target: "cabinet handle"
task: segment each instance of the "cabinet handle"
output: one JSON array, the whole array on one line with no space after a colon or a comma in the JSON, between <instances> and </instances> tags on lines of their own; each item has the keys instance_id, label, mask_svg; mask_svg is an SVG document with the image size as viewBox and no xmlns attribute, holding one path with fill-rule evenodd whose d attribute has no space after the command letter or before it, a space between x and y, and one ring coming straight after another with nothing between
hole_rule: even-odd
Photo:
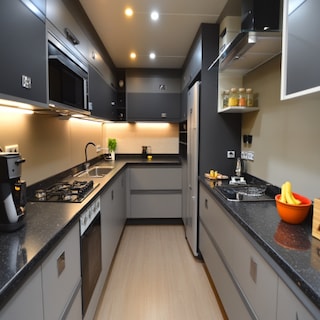
<instances>
[{"instance_id":1,"label":"cabinet handle","mask_svg":"<svg viewBox=\"0 0 320 320\"><path fill-rule=\"evenodd\" d=\"M208 199L205 199L205 208L208 209Z\"/></svg>"},{"instance_id":2,"label":"cabinet handle","mask_svg":"<svg viewBox=\"0 0 320 320\"><path fill-rule=\"evenodd\" d=\"M299 316L297 311L296 314L296 320L299 320Z\"/></svg>"},{"instance_id":3,"label":"cabinet handle","mask_svg":"<svg viewBox=\"0 0 320 320\"><path fill-rule=\"evenodd\" d=\"M257 264L253 259L251 256L250 261L250 275L252 279L254 282L255 283L256 283L257 277Z\"/></svg>"},{"instance_id":4,"label":"cabinet handle","mask_svg":"<svg viewBox=\"0 0 320 320\"><path fill-rule=\"evenodd\" d=\"M114 200L114 190L112 190L111 193L111 200Z\"/></svg>"},{"instance_id":5,"label":"cabinet handle","mask_svg":"<svg viewBox=\"0 0 320 320\"><path fill-rule=\"evenodd\" d=\"M65 268L65 251L58 257L57 262L57 267L58 275L59 277L64 270Z\"/></svg>"}]
</instances>

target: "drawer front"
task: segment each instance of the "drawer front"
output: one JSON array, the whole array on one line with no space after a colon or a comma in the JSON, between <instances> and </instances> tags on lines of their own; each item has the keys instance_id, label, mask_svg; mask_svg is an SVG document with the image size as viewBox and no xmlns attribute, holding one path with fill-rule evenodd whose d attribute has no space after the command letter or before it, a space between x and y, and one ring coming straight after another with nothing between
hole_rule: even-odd
<instances>
[{"instance_id":1,"label":"drawer front","mask_svg":"<svg viewBox=\"0 0 320 320\"><path fill-rule=\"evenodd\" d=\"M250 314L242 301L241 297L236 288L226 268L210 238L206 230L203 226L202 222L200 222L199 227L199 247L205 262L218 293L229 319L249 319L251 318Z\"/></svg>"},{"instance_id":2,"label":"drawer front","mask_svg":"<svg viewBox=\"0 0 320 320\"><path fill-rule=\"evenodd\" d=\"M131 194L131 214L130 218L181 218L182 215L181 210L182 203L181 194Z\"/></svg>"},{"instance_id":3,"label":"drawer front","mask_svg":"<svg viewBox=\"0 0 320 320\"><path fill-rule=\"evenodd\" d=\"M235 227L232 221L228 218L223 210L204 187L200 185L200 195L199 197L200 201L199 205L200 211L200 216L209 233L215 240L218 244L220 248L225 260L231 265L233 258L233 249L234 229Z\"/></svg>"},{"instance_id":4,"label":"drawer front","mask_svg":"<svg viewBox=\"0 0 320 320\"><path fill-rule=\"evenodd\" d=\"M249 242L240 231L235 230L234 253L233 271L245 295L250 302L251 306L257 315L259 319L276 319L277 293L278 278L276 274L256 250Z\"/></svg>"},{"instance_id":5,"label":"drawer front","mask_svg":"<svg viewBox=\"0 0 320 320\"><path fill-rule=\"evenodd\" d=\"M182 183L181 168L163 167L165 168L156 168L130 168L130 189L133 190L182 190Z\"/></svg>"},{"instance_id":6,"label":"drawer front","mask_svg":"<svg viewBox=\"0 0 320 320\"><path fill-rule=\"evenodd\" d=\"M74 292L81 278L80 265L80 243L79 226L77 223L54 250L42 265L43 287L44 311L45 319L47 320L60 318L58 317L61 316L73 295Z\"/></svg>"}]
</instances>

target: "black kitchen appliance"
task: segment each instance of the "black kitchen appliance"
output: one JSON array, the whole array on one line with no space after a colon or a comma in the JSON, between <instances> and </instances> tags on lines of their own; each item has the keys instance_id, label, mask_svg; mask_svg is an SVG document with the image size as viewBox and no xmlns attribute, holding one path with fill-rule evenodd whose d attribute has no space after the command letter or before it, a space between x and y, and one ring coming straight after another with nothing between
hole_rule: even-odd
<instances>
[{"instance_id":1,"label":"black kitchen appliance","mask_svg":"<svg viewBox=\"0 0 320 320\"><path fill-rule=\"evenodd\" d=\"M92 180L86 181L80 181L76 180L71 182L63 182L65 181L55 183L44 189L39 189L35 190L34 197L30 200L34 201L49 202L64 202L79 203L83 201L94 189L97 185L94 184Z\"/></svg>"},{"instance_id":2,"label":"black kitchen appliance","mask_svg":"<svg viewBox=\"0 0 320 320\"><path fill-rule=\"evenodd\" d=\"M14 231L20 228L24 225L24 219L26 200L26 182L20 180L21 174L21 164L26 161L24 160L19 153L10 153L0 152L0 231L9 232Z\"/></svg>"}]
</instances>

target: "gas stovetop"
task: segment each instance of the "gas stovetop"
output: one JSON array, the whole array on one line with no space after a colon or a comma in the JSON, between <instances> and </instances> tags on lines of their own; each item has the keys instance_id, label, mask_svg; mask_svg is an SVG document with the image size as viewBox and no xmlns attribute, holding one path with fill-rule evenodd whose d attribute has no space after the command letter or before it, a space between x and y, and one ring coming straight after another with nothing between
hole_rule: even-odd
<instances>
[{"instance_id":1,"label":"gas stovetop","mask_svg":"<svg viewBox=\"0 0 320 320\"><path fill-rule=\"evenodd\" d=\"M36 190L34 196L32 200L34 201L51 202L67 202L78 203L83 201L98 185L95 185L92 180L88 181L78 181L76 180L72 182L59 182L52 185L46 189L40 189Z\"/></svg>"}]
</instances>

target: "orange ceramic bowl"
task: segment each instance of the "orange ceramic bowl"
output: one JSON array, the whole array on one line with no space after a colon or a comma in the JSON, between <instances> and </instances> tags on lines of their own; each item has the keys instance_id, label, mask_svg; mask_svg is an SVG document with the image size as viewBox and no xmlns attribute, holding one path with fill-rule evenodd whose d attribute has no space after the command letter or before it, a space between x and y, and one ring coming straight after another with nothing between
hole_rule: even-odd
<instances>
[{"instance_id":1,"label":"orange ceramic bowl","mask_svg":"<svg viewBox=\"0 0 320 320\"><path fill-rule=\"evenodd\" d=\"M282 220L288 223L293 224L299 224L303 222L306 218L309 212L312 203L311 200L305 197L295 193L293 193L294 197L302 202L301 203L300 205L296 205L286 204L279 201L281 195L279 194L275 196L276 205L278 212L278 213Z\"/></svg>"}]
</instances>

